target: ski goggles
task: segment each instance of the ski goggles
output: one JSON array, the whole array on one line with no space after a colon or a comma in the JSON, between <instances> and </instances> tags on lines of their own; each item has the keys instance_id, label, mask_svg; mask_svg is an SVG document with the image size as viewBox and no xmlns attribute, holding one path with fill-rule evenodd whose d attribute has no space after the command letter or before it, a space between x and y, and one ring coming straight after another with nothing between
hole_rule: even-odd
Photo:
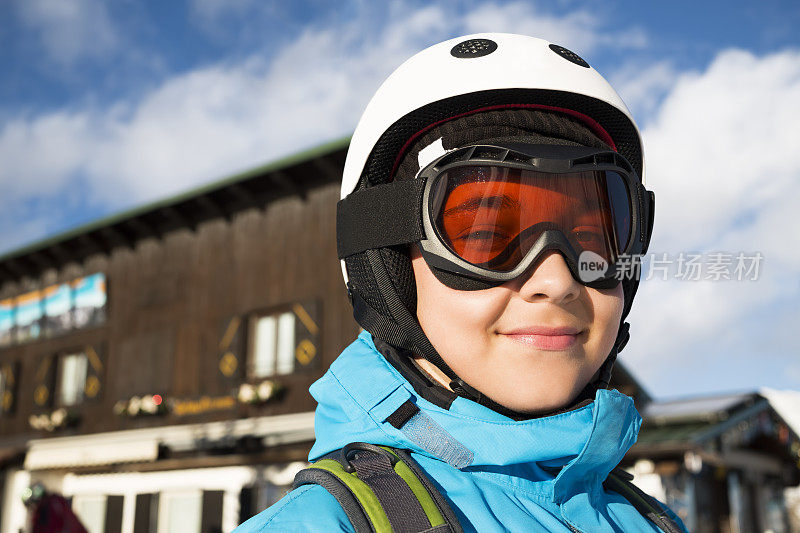
<instances>
[{"instance_id":1,"label":"ski goggles","mask_svg":"<svg viewBox=\"0 0 800 533\"><path fill-rule=\"evenodd\" d=\"M453 288L476 289L504 283L519 277L553 249L562 254L575 279L588 286L603 288L615 286L619 278L619 264L623 259L645 253L649 240L654 210L654 194L645 189L630 164L616 152L583 147L503 143L488 145L474 145L449 151L424 167L413 180L399 180L357 191L340 202L337 216L340 258L372 248L417 242L426 261L440 280Z\"/></svg>"}]
</instances>

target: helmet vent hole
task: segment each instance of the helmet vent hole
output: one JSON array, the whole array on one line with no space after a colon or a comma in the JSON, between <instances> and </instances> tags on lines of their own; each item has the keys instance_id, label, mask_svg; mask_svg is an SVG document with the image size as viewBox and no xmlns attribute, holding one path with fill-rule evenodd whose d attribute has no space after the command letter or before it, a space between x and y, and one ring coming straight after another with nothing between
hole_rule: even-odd
<instances>
[{"instance_id":1,"label":"helmet vent hole","mask_svg":"<svg viewBox=\"0 0 800 533\"><path fill-rule=\"evenodd\" d=\"M485 56L494 52L497 48L497 43L488 39L469 39L471 40L464 41L456 45L451 49L450 53L453 57L460 58L473 58Z\"/></svg>"},{"instance_id":2,"label":"helmet vent hole","mask_svg":"<svg viewBox=\"0 0 800 533\"><path fill-rule=\"evenodd\" d=\"M590 65L583 59L575 53L564 47L550 43L549 47L551 50L563 58L575 64L586 68L590 68Z\"/></svg>"}]
</instances>

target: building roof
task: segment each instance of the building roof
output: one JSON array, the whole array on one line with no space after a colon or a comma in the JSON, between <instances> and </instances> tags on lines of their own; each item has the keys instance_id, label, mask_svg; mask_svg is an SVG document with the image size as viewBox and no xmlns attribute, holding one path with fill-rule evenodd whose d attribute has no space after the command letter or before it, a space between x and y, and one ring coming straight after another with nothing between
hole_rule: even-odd
<instances>
[{"instance_id":1,"label":"building roof","mask_svg":"<svg viewBox=\"0 0 800 533\"><path fill-rule=\"evenodd\" d=\"M203 221L220 217L231 218L236 212L252 207L261 207L278 197L290 195L304 195L306 190L321 184L339 181L350 137L344 137L280 159L258 167L149 204L144 205L95 221L0 255L0 286L7 282L30 278L34 279L49 268L59 267L70 262L79 262L96 253L109 253L117 247L134 247L140 240L150 237L162 238L167 232L186 227L194 229Z\"/></svg>"},{"instance_id":2,"label":"building roof","mask_svg":"<svg viewBox=\"0 0 800 533\"><path fill-rule=\"evenodd\" d=\"M748 402L753 396L753 392L739 392L711 396L683 398L674 400L653 402L648 405L643 414L644 418L660 423L683 421L714 421L726 418L731 411L741 404Z\"/></svg>"},{"instance_id":3,"label":"building roof","mask_svg":"<svg viewBox=\"0 0 800 533\"><path fill-rule=\"evenodd\" d=\"M788 446L793 442L800 443L800 392L763 389L758 392L741 392L699 397L692 397L667 401L652 401L643 412L644 423L637 440L636 446L641 454L642 450L656 451L678 451L704 447L727 435L755 434L762 431L774 436Z\"/></svg>"},{"instance_id":4,"label":"building roof","mask_svg":"<svg viewBox=\"0 0 800 533\"><path fill-rule=\"evenodd\" d=\"M779 390L768 388L761 388L758 393L767 399L772 407L783 419L793 431L796 435L800 436L800 391L784 390Z\"/></svg>"}]
</instances>

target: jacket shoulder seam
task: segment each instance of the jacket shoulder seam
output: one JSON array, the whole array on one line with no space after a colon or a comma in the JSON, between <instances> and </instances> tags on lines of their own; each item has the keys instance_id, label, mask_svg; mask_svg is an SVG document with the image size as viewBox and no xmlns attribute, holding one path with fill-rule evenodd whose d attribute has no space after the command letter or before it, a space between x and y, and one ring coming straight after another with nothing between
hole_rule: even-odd
<instances>
[{"instance_id":1,"label":"jacket shoulder seam","mask_svg":"<svg viewBox=\"0 0 800 533\"><path fill-rule=\"evenodd\" d=\"M301 496L310 490L314 485L308 485L294 490L289 493L289 499L278 509L276 513L271 516L262 526L262 528L265 528L279 516L287 507Z\"/></svg>"}]
</instances>

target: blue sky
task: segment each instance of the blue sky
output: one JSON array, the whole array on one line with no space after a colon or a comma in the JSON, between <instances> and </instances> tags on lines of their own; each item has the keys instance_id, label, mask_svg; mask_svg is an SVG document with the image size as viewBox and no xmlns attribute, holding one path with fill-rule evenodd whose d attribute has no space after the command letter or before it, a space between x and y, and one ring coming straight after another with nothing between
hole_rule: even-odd
<instances>
[{"instance_id":1,"label":"blue sky","mask_svg":"<svg viewBox=\"0 0 800 533\"><path fill-rule=\"evenodd\" d=\"M578 52L615 85L643 130L650 185L659 199L652 250L674 255L684 251L763 252L765 259L759 281L644 281L631 316L632 340L620 359L659 397L768 387L800 389L800 353L795 332L800 319L800 251L786 249L800 228L794 213L800 198L800 37L800 5L795 2L624 2L534 1L267 2L251 0L119 1L81 0L15 0L0 2L0 185L0 253L101 217L205 183L351 132L371 93L396 66L419 49L447 38L480 31L506 31L543 37Z\"/></svg>"}]
</instances>

